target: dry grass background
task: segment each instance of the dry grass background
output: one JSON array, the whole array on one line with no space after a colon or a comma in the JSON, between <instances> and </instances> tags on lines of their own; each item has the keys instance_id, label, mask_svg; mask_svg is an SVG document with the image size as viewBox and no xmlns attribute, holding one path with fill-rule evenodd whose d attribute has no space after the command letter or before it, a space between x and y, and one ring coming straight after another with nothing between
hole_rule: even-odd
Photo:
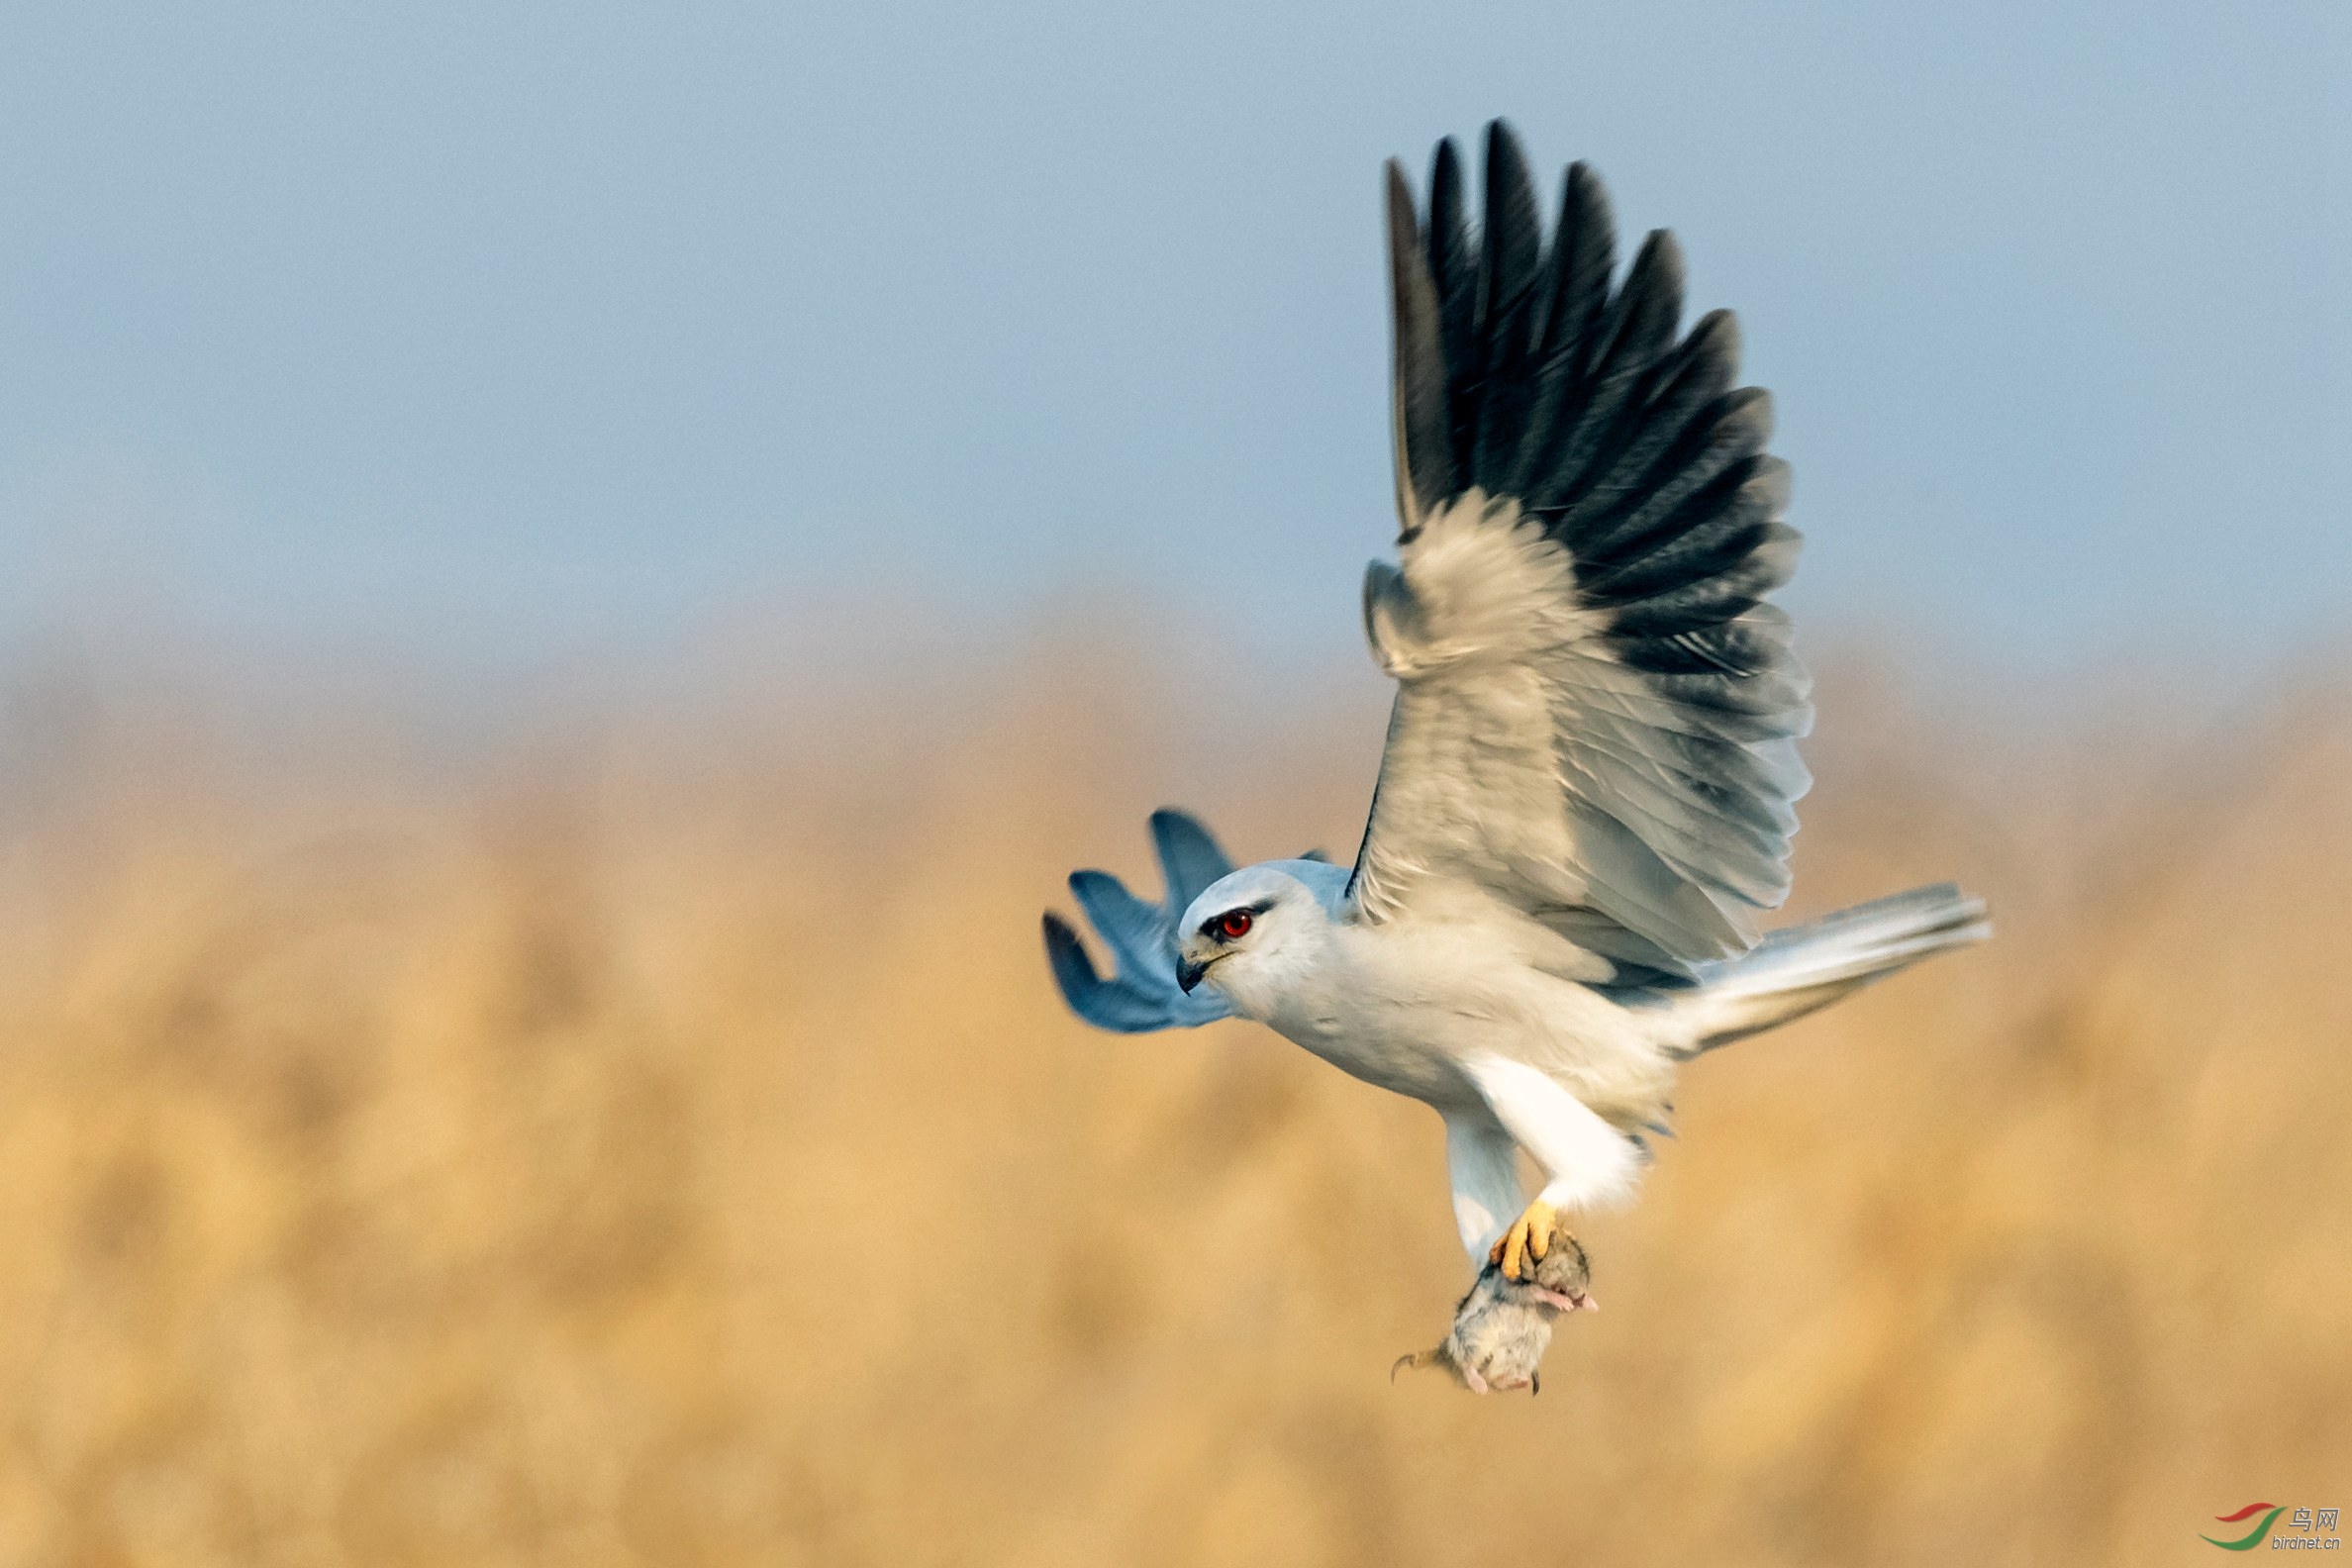
<instances>
[{"instance_id":1,"label":"dry grass background","mask_svg":"<svg viewBox=\"0 0 2352 1568\"><path fill-rule=\"evenodd\" d=\"M2151 1563L2205 1560L2197 1530L2250 1499L2333 1507L2352 1472L2352 721L2325 696L2199 733L2162 709L2099 732L1948 717L1919 692L1833 681L1800 859L1800 914L1954 873L1995 896L2003 938L1696 1066L1641 1206L1589 1226L1604 1313L1563 1325L1541 1399L1472 1399L1433 1379L1387 1382L1389 1359L1436 1337L1460 1283L1435 1122L1242 1025L1131 1040L1089 1032L1059 1009L1038 956L1034 915L1072 864L1146 872L1141 815L1165 796L1201 807L1245 856L1351 846L1378 737L1376 683L1363 676L1327 736L1258 725L1213 748L1172 739L1149 681L1054 686L1044 658L954 699L923 686L751 725L749 703L558 728L484 774L411 766L345 732L241 750L162 700L127 712L66 686L20 702L0 909L0 1564L1462 1563Z\"/></svg>"}]
</instances>

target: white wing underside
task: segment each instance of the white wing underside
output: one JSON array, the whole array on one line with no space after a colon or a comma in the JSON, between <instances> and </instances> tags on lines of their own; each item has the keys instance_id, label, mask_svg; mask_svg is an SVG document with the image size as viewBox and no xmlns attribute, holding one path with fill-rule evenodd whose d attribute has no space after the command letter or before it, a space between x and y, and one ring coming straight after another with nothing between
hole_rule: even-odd
<instances>
[{"instance_id":1,"label":"white wing underside","mask_svg":"<svg viewBox=\"0 0 2352 1568\"><path fill-rule=\"evenodd\" d=\"M1609 617L1580 603L1570 551L1507 497L1490 499L1475 489L1424 517L1401 548L1402 570L1376 562L1366 577L1366 629L1377 658L1400 684L1353 896L1360 917L1377 923L1485 897L1536 918L1582 947L1611 960L1680 975L1694 962L1746 949L1755 939L1754 917L1786 896L1785 845L1808 778L1790 735L1733 741L1714 710L1677 701L1670 683L1616 658L1605 636ZM1743 779L1715 777L1730 751L1743 754ZM1746 616L1770 627L1779 612L1758 604Z\"/></svg>"}]
</instances>

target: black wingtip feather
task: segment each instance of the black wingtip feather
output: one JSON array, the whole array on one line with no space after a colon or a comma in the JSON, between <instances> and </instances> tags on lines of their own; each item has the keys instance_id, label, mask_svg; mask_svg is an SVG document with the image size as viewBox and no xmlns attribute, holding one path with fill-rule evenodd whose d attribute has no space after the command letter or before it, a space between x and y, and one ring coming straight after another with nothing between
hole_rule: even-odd
<instances>
[{"instance_id":1,"label":"black wingtip feather","mask_svg":"<svg viewBox=\"0 0 2352 1568\"><path fill-rule=\"evenodd\" d=\"M1421 220L1408 179L1400 163L1392 158L1387 165L1387 214L1393 308L1393 415L1400 530L1410 536L1423 515L1456 488L1450 429L1448 378L1435 286L1429 274Z\"/></svg>"},{"instance_id":2,"label":"black wingtip feather","mask_svg":"<svg viewBox=\"0 0 2352 1568\"><path fill-rule=\"evenodd\" d=\"M1659 357L1672 343L1681 313L1688 272L1680 245L1671 231L1660 229L1648 233L1619 290L1614 331L1606 350L1612 368L1637 372Z\"/></svg>"},{"instance_id":3,"label":"black wingtip feather","mask_svg":"<svg viewBox=\"0 0 2352 1568\"><path fill-rule=\"evenodd\" d=\"M1535 347L1535 327L1543 248L1542 223L1531 173L1517 139L1500 119L1489 125L1485 165L1485 222L1480 241L1482 269L1475 327L1481 347L1479 384L1461 390L1466 461L1471 482L1492 493L1506 492L1514 479L1533 390L1527 368Z\"/></svg>"},{"instance_id":4,"label":"black wingtip feather","mask_svg":"<svg viewBox=\"0 0 2352 1568\"><path fill-rule=\"evenodd\" d=\"M1475 418L1475 388L1481 377L1477 314L1479 274L1477 246L1468 229L1464 180L1458 148L1450 138L1440 142L1433 156L1424 249L1429 276L1435 291L1439 343L1449 388L1448 441L1457 486L1468 483L1469 440Z\"/></svg>"},{"instance_id":5,"label":"black wingtip feather","mask_svg":"<svg viewBox=\"0 0 2352 1568\"><path fill-rule=\"evenodd\" d=\"M1541 219L1531 172L1518 141L1504 121L1490 124L1485 162L1485 222L1481 241L1486 268L1482 315L1489 332L1502 327L1535 277L1542 250Z\"/></svg>"},{"instance_id":6,"label":"black wingtip feather","mask_svg":"<svg viewBox=\"0 0 2352 1568\"><path fill-rule=\"evenodd\" d=\"M1543 332L1543 351L1547 360L1570 353L1590 340L1592 329L1606 303L1615 267L1615 226L1613 208L1602 180L1589 165L1577 161L1564 174L1560 209L1552 250L1552 297ZM1579 367L1566 365L1571 374Z\"/></svg>"}]
</instances>

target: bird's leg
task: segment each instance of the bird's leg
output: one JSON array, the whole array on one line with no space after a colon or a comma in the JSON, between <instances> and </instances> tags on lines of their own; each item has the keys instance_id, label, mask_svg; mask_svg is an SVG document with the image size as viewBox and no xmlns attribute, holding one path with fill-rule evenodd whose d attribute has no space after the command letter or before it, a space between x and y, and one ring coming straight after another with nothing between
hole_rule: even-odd
<instances>
[{"instance_id":1,"label":"bird's leg","mask_svg":"<svg viewBox=\"0 0 2352 1568\"><path fill-rule=\"evenodd\" d=\"M1639 1163L1636 1148L1617 1130L1547 1074L1524 1063L1493 1055L1465 1057L1461 1064L1501 1126L1534 1161L1547 1178L1544 1188L1495 1243L1489 1258L1510 1281L1533 1277L1533 1265L1551 1251L1556 1214L1559 1208L1584 1209L1629 1194Z\"/></svg>"},{"instance_id":2,"label":"bird's leg","mask_svg":"<svg viewBox=\"0 0 2352 1568\"><path fill-rule=\"evenodd\" d=\"M1445 1113L1447 1161L1453 1206L1462 1243L1474 1272L1487 1261L1491 1242L1504 1230L1507 1217L1525 1204L1517 1169L1518 1147L1507 1130L1481 1106L1476 1112L1461 1110Z\"/></svg>"},{"instance_id":3,"label":"bird's leg","mask_svg":"<svg viewBox=\"0 0 2352 1568\"><path fill-rule=\"evenodd\" d=\"M1505 1278L1516 1281L1533 1275L1533 1263L1546 1256L1550 1248L1556 1214L1555 1208L1540 1197L1528 1203L1519 1216L1490 1249L1489 1262L1500 1266Z\"/></svg>"}]
</instances>

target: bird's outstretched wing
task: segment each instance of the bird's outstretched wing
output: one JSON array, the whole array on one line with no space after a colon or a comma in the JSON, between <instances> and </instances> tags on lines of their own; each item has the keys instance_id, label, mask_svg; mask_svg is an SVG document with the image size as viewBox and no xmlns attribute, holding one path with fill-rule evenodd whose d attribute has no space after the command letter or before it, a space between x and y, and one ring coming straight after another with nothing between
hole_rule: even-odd
<instances>
[{"instance_id":1,"label":"bird's outstretched wing","mask_svg":"<svg viewBox=\"0 0 2352 1568\"><path fill-rule=\"evenodd\" d=\"M1178 984L1176 921L1201 893L1234 867L1209 832L1195 818L1171 808L1154 812L1149 823L1166 889L1162 904L1149 904L1130 893L1117 877L1099 870L1080 870L1070 875L1069 886L1116 961L1116 974L1108 979L1097 973L1071 926L1051 911L1043 916L1044 940L1051 969L1069 1006L1085 1021L1107 1029L1129 1033L1201 1025L1229 1016L1231 1010L1211 987L1185 993Z\"/></svg>"},{"instance_id":2,"label":"bird's outstretched wing","mask_svg":"<svg viewBox=\"0 0 2352 1568\"><path fill-rule=\"evenodd\" d=\"M1688 975L1689 964L1740 951L1755 940L1754 914L1784 900L1794 802L1810 783L1794 744L1811 727L1810 682L1790 651L1787 617L1762 600L1792 571L1798 536L1780 521L1788 493L1787 465L1766 453L1771 408L1763 390L1735 387L1738 335L1728 313L1711 313L1678 338L1684 272L1674 238L1654 232L1616 286L1612 217L1600 181L1581 163L1567 169L1557 225L1547 246L1534 188L1516 137L1499 121L1487 131L1483 226L1468 227L1462 165L1450 141L1437 147L1425 224L1398 164L1388 165L1400 565L1374 564L1366 578L1365 621L1377 657L1400 683L1375 799L1351 888L1356 918L1376 922L1461 898L1468 883L1615 962L1620 982Z\"/></svg>"}]
</instances>

